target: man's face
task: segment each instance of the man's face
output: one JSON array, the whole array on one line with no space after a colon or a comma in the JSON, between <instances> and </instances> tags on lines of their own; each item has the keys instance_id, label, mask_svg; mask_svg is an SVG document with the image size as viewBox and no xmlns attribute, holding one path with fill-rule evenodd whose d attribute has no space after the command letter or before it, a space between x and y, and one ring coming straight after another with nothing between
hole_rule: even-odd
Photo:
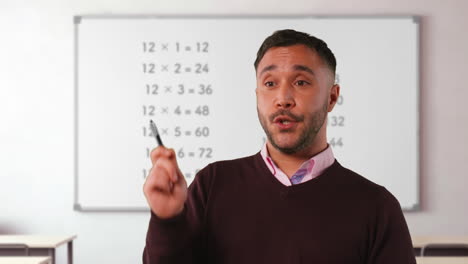
<instances>
[{"instance_id":1,"label":"man's face","mask_svg":"<svg viewBox=\"0 0 468 264\"><path fill-rule=\"evenodd\" d=\"M330 89L333 85L334 77L332 73L323 62L316 52L304 45L292 45L294 46L270 48L261 60L257 69L257 87L256 91L257 99L257 109L260 122L271 144L281 152L289 154L296 153L311 146L318 135L326 133L326 127L322 129L328 113L334 105L329 106Z\"/></svg>"}]
</instances>

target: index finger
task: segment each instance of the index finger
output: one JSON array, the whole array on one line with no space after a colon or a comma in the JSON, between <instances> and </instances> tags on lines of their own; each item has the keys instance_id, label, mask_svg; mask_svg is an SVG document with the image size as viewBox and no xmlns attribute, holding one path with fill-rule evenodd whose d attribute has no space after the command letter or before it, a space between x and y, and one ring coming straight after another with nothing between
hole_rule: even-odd
<instances>
[{"instance_id":1,"label":"index finger","mask_svg":"<svg viewBox=\"0 0 468 264\"><path fill-rule=\"evenodd\" d=\"M167 148L161 145L152 150L150 154L151 161L153 165L155 164L157 160L163 156L167 156Z\"/></svg>"}]
</instances>

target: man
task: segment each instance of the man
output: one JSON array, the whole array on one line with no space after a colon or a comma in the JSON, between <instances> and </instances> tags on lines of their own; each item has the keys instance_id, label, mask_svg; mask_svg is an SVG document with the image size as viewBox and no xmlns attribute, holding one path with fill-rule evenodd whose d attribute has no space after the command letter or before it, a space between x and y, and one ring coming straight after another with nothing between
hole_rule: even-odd
<instances>
[{"instance_id":1,"label":"man","mask_svg":"<svg viewBox=\"0 0 468 264\"><path fill-rule=\"evenodd\" d=\"M281 30L267 38L259 49L255 63L257 86L256 90L258 117L268 139L260 152L255 155L234 160L212 163L199 172L188 189L184 178L177 165L174 150L157 147L151 154L153 167L144 186L144 193L151 209L151 216L142 263L282 263L411 264L416 263L408 229L398 201L386 189L343 167L335 159L326 139L326 125L327 113L333 110L339 96L340 87L334 83L336 63L334 55L323 41L307 34L290 30Z\"/></svg>"}]
</instances>

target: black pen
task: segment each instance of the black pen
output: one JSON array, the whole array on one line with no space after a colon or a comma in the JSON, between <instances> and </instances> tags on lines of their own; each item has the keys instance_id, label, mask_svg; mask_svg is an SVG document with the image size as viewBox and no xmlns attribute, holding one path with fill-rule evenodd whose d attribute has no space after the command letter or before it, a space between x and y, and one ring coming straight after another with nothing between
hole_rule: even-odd
<instances>
[{"instance_id":1,"label":"black pen","mask_svg":"<svg viewBox=\"0 0 468 264\"><path fill-rule=\"evenodd\" d=\"M154 122L150 119L150 129L151 129L154 136L156 140L158 145L160 146L164 146L161 139L157 128ZM175 184L171 181L170 180L169 185L170 192L172 192L174 185Z\"/></svg>"},{"instance_id":2,"label":"black pen","mask_svg":"<svg viewBox=\"0 0 468 264\"><path fill-rule=\"evenodd\" d=\"M150 119L150 129L151 129L154 136L159 146L164 146L161 139L157 128L154 122Z\"/></svg>"}]
</instances>

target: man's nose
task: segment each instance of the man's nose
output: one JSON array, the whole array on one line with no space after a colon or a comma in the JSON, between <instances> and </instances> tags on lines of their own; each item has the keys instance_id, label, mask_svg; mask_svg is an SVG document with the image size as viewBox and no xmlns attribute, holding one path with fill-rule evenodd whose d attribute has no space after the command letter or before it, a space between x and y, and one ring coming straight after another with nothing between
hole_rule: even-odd
<instances>
[{"instance_id":1,"label":"man's nose","mask_svg":"<svg viewBox=\"0 0 468 264\"><path fill-rule=\"evenodd\" d=\"M293 88L288 85L282 85L278 91L276 103L277 108L284 108L286 109L291 108L295 106L294 93Z\"/></svg>"}]
</instances>

